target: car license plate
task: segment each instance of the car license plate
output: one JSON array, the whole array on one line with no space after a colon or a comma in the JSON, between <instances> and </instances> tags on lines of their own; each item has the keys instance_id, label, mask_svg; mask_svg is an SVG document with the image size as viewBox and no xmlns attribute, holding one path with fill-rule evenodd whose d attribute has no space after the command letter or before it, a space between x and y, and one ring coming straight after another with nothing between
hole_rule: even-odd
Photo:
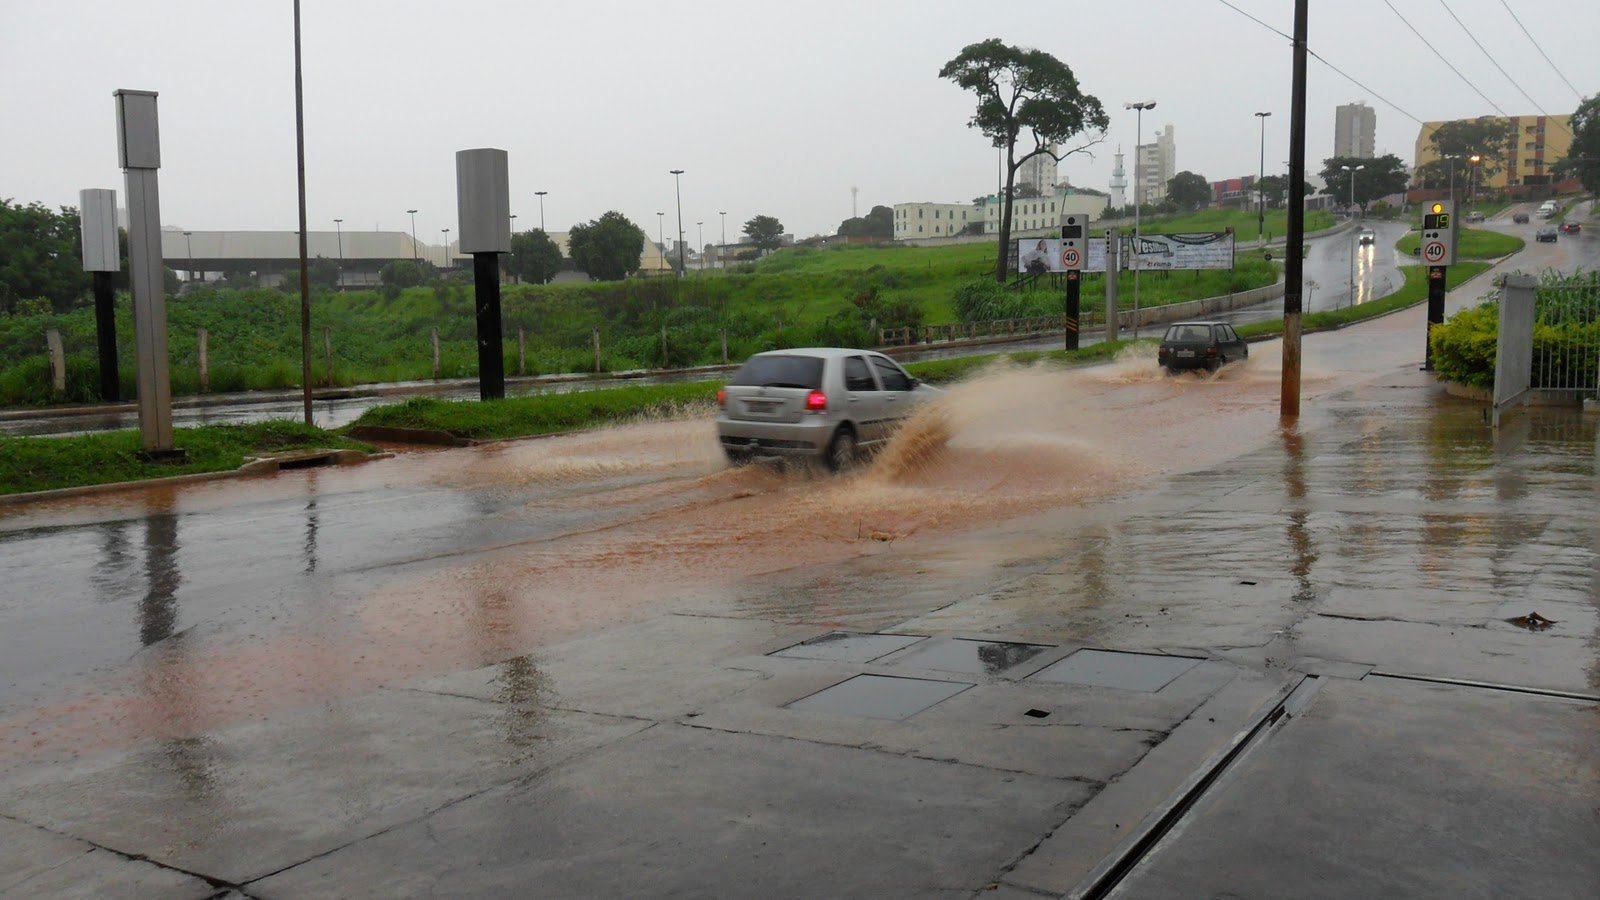
<instances>
[{"instance_id":1,"label":"car license plate","mask_svg":"<svg viewBox=\"0 0 1600 900\"><path fill-rule=\"evenodd\" d=\"M1191 350L1180 350L1175 354L1181 358L1195 358L1195 351Z\"/></svg>"},{"instance_id":2,"label":"car license plate","mask_svg":"<svg viewBox=\"0 0 1600 900\"><path fill-rule=\"evenodd\" d=\"M749 413L760 415L771 415L775 413L782 402L778 400L753 400L746 400L746 408Z\"/></svg>"}]
</instances>

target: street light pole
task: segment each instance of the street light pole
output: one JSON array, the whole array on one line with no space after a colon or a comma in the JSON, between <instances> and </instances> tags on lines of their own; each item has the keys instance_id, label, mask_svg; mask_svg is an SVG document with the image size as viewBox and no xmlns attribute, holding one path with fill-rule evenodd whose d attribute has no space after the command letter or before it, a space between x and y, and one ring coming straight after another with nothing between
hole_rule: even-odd
<instances>
[{"instance_id":1,"label":"street light pole","mask_svg":"<svg viewBox=\"0 0 1600 900\"><path fill-rule=\"evenodd\" d=\"M343 258L342 253L342 218L335 218L336 228L336 233L338 244L338 262L336 290L342 286L342 262Z\"/></svg>"},{"instance_id":2,"label":"street light pole","mask_svg":"<svg viewBox=\"0 0 1600 900\"><path fill-rule=\"evenodd\" d=\"M443 236L443 246L442 250L443 264L442 268L447 269L450 267L448 247L449 242L448 235L451 229L448 228L441 229Z\"/></svg>"},{"instance_id":3,"label":"street light pole","mask_svg":"<svg viewBox=\"0 0 1600 900\"><path fill-rule=\"evenodd\" d=\"M705 266L704 244L703 237L703 220L697 221L698 235L697 241L699 254L699 268L703 273Z\"/></svg>"},{"instance_id":4,"label":"street light pole","mask_svg":"<svg viewBox=\"0 0 1600 900\"><path fill-rule=\"evenodd\" d=\"M1264 180L1264 131L1265 119L1270 116L1272 112L1257 112L1253 115L1259 118L1261 125L1261 135L1259 169L1258 180L1256 188L1258 212L1258 243L1264 244L1264 195L1261 188L1260 182Z\"/></svg>"},{"instance_id":5,"label":"street light pole","mask_svg":"<svg viewBox=\"0 0 1600 900\"><path fill-rule=\"evenodd\" d=\"M666 253L664 242L664 212L658 211L658 242L659 252L662 258L663 264L667 264Z\"/></svg>"},{"instance_id":6,"label":"street light pole","mask_svg":"<svg viewBox=\"0 0 1600 900\"><path fill-rule=\"evenodd\" d=\"M680 262L678 269L678 273L681 278L685 271L684 236L681 203L681 176L685 170L674 169L668 171L675 176L675 192L677 205L678 237L678 242Z\"/></svg>"},{"instance_id":7,"label":"street light pole","mask_svg":"<svg viewBox=\"0 0 1600 900\"><path fill-rule=\"evenodd\" d=\"M1469 170L1469 205L1475 205L1476 201L1475 186L1477 169L1481 161L1482 157L1476 153L1467 158L1471 166Z\"/></svg>"},{"instance_id":8,"label":"street light pole","mask_svg":"<svg viewBox=\"0 0 1600 900\"><path fill-rule=\"evenodd\" d=\"M1134 276L1133 309L1133 336L1137 340L1139 328L1139 288L1141 219L1142 195L1144 188L1142 169L1142 156L1139 140L1142 135L1142 111L1155 108L1156 102L1152 100L1124 104L1124 109L1136 109L1135 180L1135 223L1132 262Z\"/></svg>"},{"instance_id":9,"label":"street light pole","mask_svg":"<svg viewBox=\"0 0 1600 900\"><path fill-rule=\"evenodd\" d=\"M720 211L719 215L721 218L721 242L719 246L718 261L722 264L721 268L725 269L725 261L722 259L726 251L726 211Z\"/></svg>"},{"instance_id":10,"label":"street light pole","mask_svg":"<svg viewBox=\"0 0 1600 900\"><path fill-rule=\"evenodd\" d=\"M411 218L411 235L413 239L413 261L417 262L417 247L416 236L415 219L416 209L409 209L407 211Z\"/></svg>"},{"instance_id":11,"label":"street light pole","mask_svg":"<svg viewBox=\"0 0 1600 900\"><path fill-rule=\"evenodd\" d=\"M536 191L535 194L539 198L540 212L540 231L546 231L544 212L544 197L549 193L546 191Z\"/></svg>"},{"instance_id":12,"label":"street light pole","mask_svg":"<svg viewBox=\"0 0 1600 900\"><path fill-rule=\"evenodd\" d=\"M189 281L193 279L195 270L192 249L192 244L190 240L191 231L183 231L186 241L186 253L188 257L188 271L187 273Z\"/></svg>"},{"instance_id":13,"label":"street light pole","mask_svg":"<svg viewBox=\"0 0 1600 900\"><path fill-rule=\"evenodd\" d=\"M1358 236L1357 230L1353 229L1351 233L1351 239L1349 255L1349 278L1350 306L1354 306L1356 291L1354 259ZM1340 166L1341 170L1349 173L1350 185L1350 203L1352 222L1355 217L1355 200L1354 200L1356 172L1364 169L1364 165L1352 166Z\"/></svg>"}]
</instances>

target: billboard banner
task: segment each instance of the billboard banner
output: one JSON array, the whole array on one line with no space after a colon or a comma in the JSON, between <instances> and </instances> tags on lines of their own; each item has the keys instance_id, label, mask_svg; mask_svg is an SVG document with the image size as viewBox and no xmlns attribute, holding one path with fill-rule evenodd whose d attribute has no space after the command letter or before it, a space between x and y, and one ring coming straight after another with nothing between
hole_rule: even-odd
<instances>
[{"instance_id":1,"label":"billboard banner","mask_svg":"<svg viewBox=\"0 0 1600 900\"><path fill-rule=\"evenodd\" d=\"M1129 260L1137 256L1139 269L1150 270L1232 269L1234 265L1235 246L1234 233L1228 232L1151 235L1147 234L1137 238L1129 237Z\"/></svg>"},{"instance_id":2,"label":"billboard banner","mask_svg":"<svg viewBox=\"0 0 1600 900\"><path fill-rule=\"evenodd\" d=\"M1074 267L1083 272L1106 272L1107 240L1103 237L1087 238L1086 257L1078 267L1070 266L1064 258L1061 239L1037 238L1022 239L1015 242L1013 256L1017 273L1043 272L1060 273Z\"/></svg>"}]
</instances>

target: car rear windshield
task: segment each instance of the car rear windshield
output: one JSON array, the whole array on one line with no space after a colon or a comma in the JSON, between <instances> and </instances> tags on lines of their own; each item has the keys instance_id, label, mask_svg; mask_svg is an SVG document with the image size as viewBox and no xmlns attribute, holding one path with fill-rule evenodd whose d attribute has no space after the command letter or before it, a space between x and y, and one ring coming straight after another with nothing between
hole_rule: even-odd
<instances>
[{"instance_id":1,"label":"car rear windshield","mask_svg":"<svg viewBox=\"0 0 1600 900\"><path fill-rule=\"evenodd\" d=\"M1209 342L1212 338L1212 330L1210 325L1175 325L1170 328L1164 339L1173 342Z\"/></svg>"},{"instance_id":2,"label":"car rear windshield","mask_svg":"<svg viewBox=\"0 0 1600 900\"><path fill-rule=\"evenodd\" d=\"M728 381L729 386L756 386L818 389L822 388L823 360L816 357L789 355L752 356Z\"/></svg>"}]
</instances>

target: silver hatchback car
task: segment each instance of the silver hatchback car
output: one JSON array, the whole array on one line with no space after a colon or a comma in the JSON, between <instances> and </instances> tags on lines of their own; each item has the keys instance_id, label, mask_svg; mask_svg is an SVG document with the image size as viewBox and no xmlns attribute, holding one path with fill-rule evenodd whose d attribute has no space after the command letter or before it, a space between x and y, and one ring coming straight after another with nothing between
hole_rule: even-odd
<instances>
[{"instance_id":1,"label":"silver hatchback car","mask_svg":"<svg viewBox=\"0 0 1600 900\"><path fill-rule=\"evenodd\" d=\"M805 348L764 352L751 357L728 381L718 395L717 433L728 459L738 465L755 457L816 458L835 471L847 467L863 454L886 443L896 426L920 404L942 392L907 374L893 359L872 351L836 348Z\"/></svg>"}]
</instances>

